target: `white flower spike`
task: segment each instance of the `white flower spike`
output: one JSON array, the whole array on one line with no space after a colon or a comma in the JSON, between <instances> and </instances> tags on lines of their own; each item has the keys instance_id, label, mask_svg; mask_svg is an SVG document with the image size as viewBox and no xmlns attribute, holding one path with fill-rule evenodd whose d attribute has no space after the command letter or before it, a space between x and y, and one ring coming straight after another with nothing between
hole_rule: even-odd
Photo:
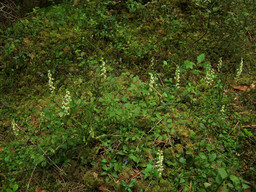
<instances>
[{"instance_id":1,"label":"white flower spike","mask_svg":"<svg viewBox=\"0 0 256 192\"><path fill-rule=\"evenodd\" d=\"M51 94L53 94L55 89L53 82L54 78L52 78L52 75L50 70L48 70L48 74L49 82L48 80L49 87Z\"/></svg>"}]
</instances>

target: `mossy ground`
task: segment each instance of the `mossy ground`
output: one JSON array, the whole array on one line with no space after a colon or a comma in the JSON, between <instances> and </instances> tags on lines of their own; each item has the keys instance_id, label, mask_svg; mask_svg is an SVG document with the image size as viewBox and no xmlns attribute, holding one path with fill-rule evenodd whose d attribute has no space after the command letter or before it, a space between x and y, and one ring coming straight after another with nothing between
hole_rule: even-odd
<instances>
[{"instance_id":1,"label":"mossy ground","mask_svg":"<svg viewBox=\"0 0 256 192\"><path fill-rule=\"evenodd\" d=\"M253 1L246 4L241 1L208 3L196 1L82 1L74 7L70 1L42 9L37 9L12 27L2 32L6 38L1 40L2 49L0 59L1 73L0 138L0 171L1 191L132 191L255 191L255 116L256 93L255 64L255 18ZM71 92L70 115L64 116L62 107L67 89ZM213 68L216 74L213 82L209 85L203 81L207 72L207 66ZM56 91L50 95L48 83L48 69L53 74ZM162 177L159 177L159 150L163 151L164 156ZM235 79L242 56L244 60L244 69L240 77ZM180 66L180 87L175 86L177 79L174 71ZM156 77L154 86L150 87L150 72ZM223 68L218 73L218 61L221 56L223 61ZM18 136L13 129L13 122L18 130ZM202 53L207 57L199 62ZM104 61L106 73L102 74ZM132 179L136 179L135 183L130 186Z\"/></svg>"}]
</instances>

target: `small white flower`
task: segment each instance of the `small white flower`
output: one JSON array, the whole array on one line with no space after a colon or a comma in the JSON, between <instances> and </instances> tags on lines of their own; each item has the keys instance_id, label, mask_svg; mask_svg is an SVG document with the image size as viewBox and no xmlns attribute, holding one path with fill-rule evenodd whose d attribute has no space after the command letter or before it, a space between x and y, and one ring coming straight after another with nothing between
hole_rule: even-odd
<instances>
[{"instance_id":1,"label":"small white flower","mask_svg":"<svg viewBox=\"0 0 256 192\"><path fill-rule=\"evenodd\" d=\"M71 98L70 93L67 89L66 92L66 94L64 98L64 101L62 103L62 108L64 113L63 116L69 115L70 113L69 114L70 108L70 104L72 99Z\"/></svg>"},{"instance_id":2,"label":"small white flower","mask_svg":"<svg viewBox=\"0 0 256 192\"><path fill-rule=\"evenodd\" d=\"M178 65L175 72L175 76L176 86L177 88L180 87L180 70Z\"/></svg>"},{"instance_id":3,"label":"small white flower","mask_svg":"<svg viewBox=\"0 0 256 192\"><path fill-rule=\"evenodd\" d=\"M53 82L54 78L52 78L52 75L50 70L48 70L48 74L49 82L48 80L49 87L51 94L53 94L55 89L54 84L53 86Z\"/></svg>"},{"instance_id":4,"label":"small white flower","mask_svg":"<svg viewBox=\"0 0 256 192\"><path fill-rule=\"evenodd\" d=\"M158 161L156 162L156 166L158 170L159 174L159 177L163 176L162 175L163 169L164 171L163 164L164 156L163 155L163 151L159 150L158 153Z\"/></svg>"},{"instance_id":5,"label":"small white flower","mask_svg":"<svg viewBox=\"0 0 256 192\"><path fill-rule=\"evenodd\" d=\"M101 70L101 74L100 74L105 80L107 78L106 73L106 69L105 62L102 58L101 61L102 61Z\"/></svg>"},{"instance_id":6,"label":"small white flower","mask_svg":"<svg viewBox=\"0 0 256 192\"><path fill-rule=\"evenodd\" d=\"M237 73L235 79L236 80L239 78L243 70L243 58L241 58L241 60L239 68L237 69Z\"/></svg>"},{"instance_id":7,"label":"small white flower","mask_svg":"<svg viewBox=\"0 0 256 192\"><path fill-rule=\"evenodd\" d=\"M153 74L152 73L148 73L150 74L150 78L149 89L150 93L152 90L153 85L154 87L155 82L155 78Z\"/></svg>"},{"instance_id":8,"label":"small white flower","mask_svg":"<svg viewBox=\"0 0 256 192\"><path fill-rule=\"evenodd\" d=\"M223 121L225 118L225 105L222 105L220 112L222 117L221 118Z\"/></svg>"},{"instance_id":9,"label":"small white flower","mask_svg":"<svg viewBox=\"0 0 256 192\"><path fill-rule=\"evenodd\" d=\"M225 112L225 105L222 105L222 107L220 111L223 115Z\"/></svg>"},{"instance_id":10,"label":"small white flower","mask_svg":"<svg viewBox=\"0 0 256 192\"><path fill-rule=\"evenodd\" d=\"M17 130L17 125L13 119L12 121L12 128L15 135L16 136L18 136L19 132L18 128Z\"/></svg>"},{"instance_id":11,"label":"small white flower","mask_svg":"<svg viewBox=\"0 0 256 192\"><path fill-rule=\"evenodd\" d=\"M154 63L154 57L152 57L151 64L150 66L153 71Z\"/></svg>"},{"instance_id":12,"label":"small white flower","mask_svg":"<svg viewBox=\"0 0 256 192\"><path fill-rule=\"evenodd\" d=\"M217 68L218 68L218 72L220 72L222 67L222 57L220 57Z\"/></svg>"}]
</instances>

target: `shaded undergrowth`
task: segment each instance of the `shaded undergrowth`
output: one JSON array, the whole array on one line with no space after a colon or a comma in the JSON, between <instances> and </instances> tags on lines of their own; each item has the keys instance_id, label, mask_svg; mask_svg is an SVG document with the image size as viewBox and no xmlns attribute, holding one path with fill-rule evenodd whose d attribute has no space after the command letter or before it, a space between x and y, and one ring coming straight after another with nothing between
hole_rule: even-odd
<instances>
[{"instance_id":1,"label":"shaded undergrowth","mask_svg":"<svg viewBox=\"0 0 256 192\"><path fill-rule=\"evenodd\" d=\"M5 38L1 41L2 47L0 60L1 72L1 103L0 110L1 118L0 169L1 191L8 191L150 191L255 191L255 75L255 59L253 54L255 29L253 23L253 1L243 2L216 1L212 3L201 1L142 1L96 1L82 1L75 6L68 2L45 9L37 9L12 27L3 32Z\"/></svg>"}]
</instances>

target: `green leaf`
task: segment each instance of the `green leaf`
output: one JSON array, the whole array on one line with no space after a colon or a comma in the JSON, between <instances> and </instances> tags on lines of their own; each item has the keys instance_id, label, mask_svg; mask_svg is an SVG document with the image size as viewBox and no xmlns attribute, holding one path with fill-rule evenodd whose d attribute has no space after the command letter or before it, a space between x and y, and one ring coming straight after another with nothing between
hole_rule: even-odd
<instances>
[{"instance_id":1,"label":"green leaf","mask_svg":"<svg viewBox=\"0 0 256 192\"><path fill-rule=\"evenodd\" d=\"M213 12L215 12L220 8L216 7L213 7L212 11L213 9Z\"/></svg>"},{"instance_id":2,"label":"green leaf","mask_svg":"<svg viewBox=\"0 0 256 192\"><path fill-rule=\"evenodd\" d=\"M116 171L120 171L121 169L121 164L117 163L115 163L114 166L114 170Z\"/></svg>"},{"instance_id":3,"label":"green leaf","mask_svg":"<svg viewBox=\"0 0 256 192\"><path fill-rule=\"evenodd\" d=\"M223 180L222 179L220 175L218 174L215 179L215 180L217 184L221 184Z\"/></svg>"},{"instance_id":4,"label":"green leaf","mask_svg":"<svg viewBox=\"0 0 256 192\"><path fill-rule=\"evenodd\" d=\"M102 172L101 174L102 176L107 175L109 174L106 172Z\"/></svg>"},{"instance_id":5,"label":"green leaf","mask_svg":"<svg viewBox=\"0 0 256 192\"><path fill-rule=\"evenodd\" d=\"M126 186L127 186L126 182L123 180L121 180L121 185L125 187Z\"/></svg>"},{"instance_id":6,"label":"green leaf","mask_svg":"<svg viewBox=\"0 0 256 192\"><path fill-rule=\"evenodd\" d=\"M100 162L103 163L108 163L107 159L104 159Z\"/></svg>"},{"instance_id":7,"label":"green leaf","mask_svg":"<svg viewBox=\"0 0 256 192\"><path fill-rule=\"evenodd\" d=\"M201 152L200 151L199 156L200 158L204 160L207 160L207 158L205 154Z\"/></svg>"},{"instance_id":8,"label":"green leaf","mask_svg":"<svg viewBox=\"0 0 256 192\"><path fill-rule=\"evenodd\" d=\"M18 184L14 184L13 187L13 191L17 191L19 187Z\"/></svg>"},{"instance_id":9,"label":"green leaf","mask_svg":"<svg viewBox=\"0 0 256 192\"><path fill-rule=\"evenodd\" d=\"M131 180L128 186L131 187L133 187L135 182L136 182L136 179L135 178Z\"/></svg>"},{"instance_id":10,"label":"green leaf","mask_svg":"<svg viewBox=\"0 0 256 192\"><path fill-rule=\"evenodd\" d=\"M153 165L149 163L148 165L147 163L147 167L146 170L149 171L153 170L154 168L154 166Z\"/></svg>"},{"instance_id":11,"label":"green leaf","mask_svg":"<svg viewBox=\"0 0 256 192\"><path fill-rule=\"evenodd\" d=\"M202 71L198 70L192 70L191 73L194 74L198 74Z\"/></svg>"},{"instance_id":12,"label":"green leaf","mask_svg":"<svg viewBox=\"0 0 256 192\"><path fill-rule=\"evenodd\" d=\"M205 55L204 54L200 54L197 58L197 62L198 64L202 62L205 58Z\"/></svg>"},{"instance_id":13,"label":"green leaf","mask_svg":"<svg viewBox=\"0 0 256 192\"><path fill-rule=\"evenodd\" d=\"M242 189L247 189L251 186L245 185L247 184L242 184Z\"/></svg>"},{"instance_id":14,"label":"green leaf","mask_svg":"<svg viewBox=\"0 0 256 192\"><path fill-rule=\"evenodd\" d=\"M204 184L205 189L206 187L207 189L210 185L211 187L211 184L206 182Z\"/></svg>"},{"instance_id":15,"label":"green leaf","mask_svg":"<svg viewBox=\"0 0 256 192\"><path fill-rule=\"evenodd\" d=\"M133 79L133 81L134 83L138 81L139 79L138 75L137 77L136 75Z\"/></svg>"},{"instance_id":16,"label":"green leaf","mask_svg":"<svg viewBox=\"0 0 256 192\"><path fill-rule=\"evenodd\" d=\"M207 61L204 63L200 65L205 68L209 67L211 63L208 61Z\"/></svg>"},{"instance_id":17,"label":"green leaf","mask_svg":"<svg viewBox=\"0 0 256 192\"><path fill-rule=\"evenodd\" d=\"M234 175L230 175L230 180L236 185L238 185L240 182L239 178Z\"/></svg>"},{"instance_id":18,"label":"green leaf","mask_svg":"<svg viewBox=\"0 0 256 192\"><path fill-rule=\"evenodd\" d=\"M118 177L117 173L116 172L112 172L111 175L116 178Z\"/></svg>"},{"instance_id":19,"label":"green leaf","mask_svg":"<svg viewBox=\"0 0 256 192\"><path fill-rule=\"evenodd\" d=\"M137 163L141 160L132 154L130 154L129 157L130 158L135 162Z\"/></svg>"},{"instance_id":20,"label":"green leaf","mask_svg":"<svg viewBox=\"0 0 256 192\"><path fill-rule=\"evenodd\" d=\"M226 179L228 176L228 175L225 169L223 168L218 168L218 172L222 179Z\"/></svg>"},{"instance_id":21,"label":"green leaf","mask_svg":"<svg viewBox=\"0 0 256 192\"><path fill-rule=\"evenodd\" d=\"M209 155L209 159L210 161L214 161L216 159L217 155L214 153Z\"/></svg>"},{"instance_id":22,"label":"green leaf","mask_svg":"<svg viewBox=\"0 0 256 192\"><path fill-rule=\"evenodd\" d=\"M179 160L180 163L184 164L186 162L186 158L185 160L182 156Z\"/></svg>"},{"instance_id":23,"label":"green leaf","mask_svg":"<svg viewBox=\"0 0 256 192\"><path fill-rule=\"evenodd\" d=\"M245 134L250 136L253 135L251 131L249 131L245 128L244 130Z\"/></svg>"},{"instance_id":24,"label":"green leaf","mask_svg":"<svg viewBox=\"0 0 256 192\"><path fill-rule=\"evenodd\" d=\"M187 59L184 63L184 67L187 69L190 69L188 68L192 69L195 64L195 63L192 62L188 60Z\"/></svg>"},{"instance_id":25,"label":"green leaf","mask_svg":"<svg viewBox=\"0 0 256 192\"><path fill-rule=\"evenodd\" d=\"M125 155L127 153L122 152L124 151L119 151L118 154L121 155Z\"/></svg>"}]
</instances>

